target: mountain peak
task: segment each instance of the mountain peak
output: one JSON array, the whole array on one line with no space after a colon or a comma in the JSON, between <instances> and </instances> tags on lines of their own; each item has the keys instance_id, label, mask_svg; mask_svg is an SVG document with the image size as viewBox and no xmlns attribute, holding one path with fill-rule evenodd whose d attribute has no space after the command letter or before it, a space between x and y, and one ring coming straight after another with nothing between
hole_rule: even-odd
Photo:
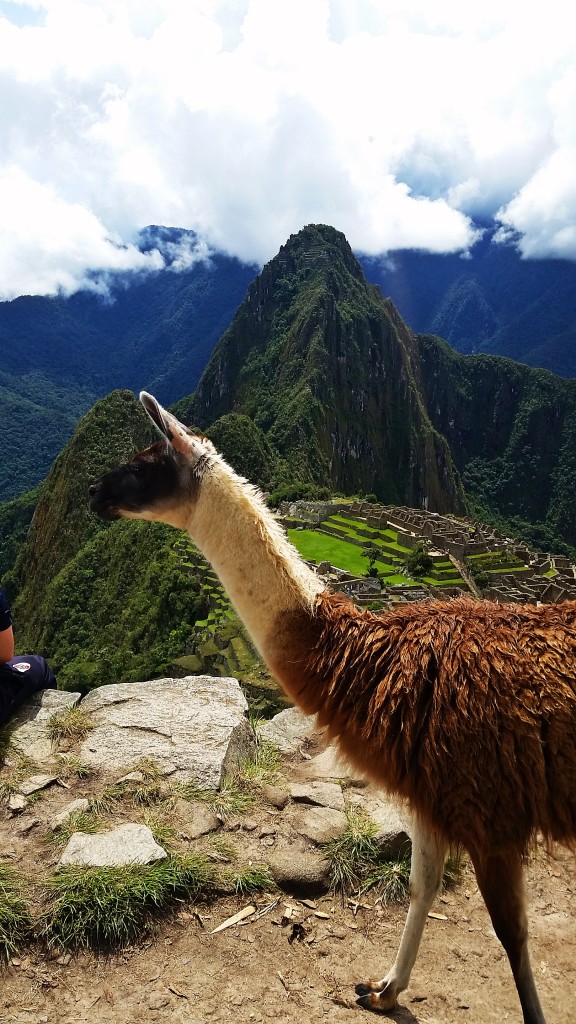
<instances>
[{"instance_id":1,"label":"mountain peak","mask_svg":"<svg viewBox=\"0 0 576 1024\"><path fill-rule=\"evenodd\" d=\"M180 412L204 429L227 414L239 413L252 419L283 463L289 464L295 479L346 493L375 493L385 502L428 506L431 510L459 512L463 507L460 487L446 444L433 431L419 391L417 345L396 311L366 279L343 234L327 225L309 225L291 237L252 284L231 325L214 350L191 404Z\"/></svg>"},{"instance_id":2,"label":"mountain peak","mask_svg":"<svg viewBox=\"0 0 576 1024\"><path fill-rule=\"evenodd\" d=\"M297 273L303 279L318 271L333 272L340 268L344 269L356 279L364 282L364 274L344 234L331 226L322 224L309 224L302 228L298 233L291 235L275 257L267 264L267 268L274 268L283 273Z\"/></svg>"}]
</instances>

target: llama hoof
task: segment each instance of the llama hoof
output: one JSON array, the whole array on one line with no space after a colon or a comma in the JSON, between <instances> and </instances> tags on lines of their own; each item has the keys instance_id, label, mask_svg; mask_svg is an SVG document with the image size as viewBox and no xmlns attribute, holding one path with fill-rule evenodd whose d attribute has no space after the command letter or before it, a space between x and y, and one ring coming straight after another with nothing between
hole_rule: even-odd
<instances>
[{"instance_id":1,"label":"llama hoof","mask_svg":"<svg viewBox=\"0 0 576 1024\"><path fill-rule=\"evenodd\" d=\"M358 996L357 1004L362 1007L376 1013L386 1013L394 1009L397 1004L395 986L386 983L383 988L375 983L367 982L369 983L360 983L355 986L355 991Z\"/></svg>"}]
</instances>

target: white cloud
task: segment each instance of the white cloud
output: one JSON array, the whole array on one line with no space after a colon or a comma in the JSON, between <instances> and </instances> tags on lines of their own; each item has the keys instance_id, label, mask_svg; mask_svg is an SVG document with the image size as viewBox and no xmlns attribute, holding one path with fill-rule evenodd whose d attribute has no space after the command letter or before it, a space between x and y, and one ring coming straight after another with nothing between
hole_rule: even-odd
<instances>
[{"instance_id":1,"label":"white cloud","mask_svg":"<svg viewBox=\"0 0 576 1024\"><path fill-rule=\"evenodd\" d=\"M101 291L106 289L105 276L112 272L159 270L165 262L156 250L143 254L133 245L123 244L119 238L110 237L93 213L78 204L67 203L48 186L39 185L16 168L9 168L0 174L0 277L3 299L9 299L21 294L69 294L81 286Z\"/></svg>"},{"instance_id":2,"label":"white cloud","mask_svg":"<svg viewBox=\"0 0 576 1024\"><path fill-rule=\"evenodd\" d=\"M574 215L576 208L576 145L558 149L534 175L506 207L499 211L498 218L509 232L520 233L519 248L525 257L551 257L576 259L576 219ZM507 238L507 231L503 230L502 237Z\"/></svg>"},{"instance_id":3,"label":"white cloud","mask_svg":"<svg viewBox=\"0 0 576 1024\"><path fill-rule=\"evenodd\" d=\"M545 18L539 9L487 0L480 6L458 0L237 0L0 0L0 171L13 192L35 197L10 208L23 214L0 219L4 255L0 256L0 295L73 289L93 279L88 271L152 266L130 243L146 223L168 224L196 230L206 243L260 264L273 256L289 234L311 221L329 223L344 231L354 249L375 253L408 246L441 251L467 250L475 238L469 217L499 215L506 229L519 233L523 255L561 255L576 259L576 199L570 178L576 134L576 39L567 28L564 3L548 0Z\"/></svg>"}]
</instances>

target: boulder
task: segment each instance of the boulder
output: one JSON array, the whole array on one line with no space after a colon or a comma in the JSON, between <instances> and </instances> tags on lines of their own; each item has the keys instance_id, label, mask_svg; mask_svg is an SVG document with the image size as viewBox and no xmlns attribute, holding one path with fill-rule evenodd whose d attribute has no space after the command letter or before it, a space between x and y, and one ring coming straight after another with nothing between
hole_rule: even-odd
<instances>
[{"instance_id":1,"label":"boulder","mask_svg":"<svg viewBox=\"0 0 576 1024\"><path fill-rule=\"evenodd\" d=\"M268 856L268 864L273 878L280 889L298 898L312 898L323 894L329 889L330 863L324 856L307 848L303 843L282 845Z\"/></svg>"},{"instance_id":2,"label":"boulder","mask_svg":"<svg viewBox=\"0 0 576 1024\"><path fill-rule=\"evenodd\" d=\"M163 772L180 781L193 781L200 789L215 790L236 765L251 755L255 749L254 732L245 715L247 702L236 679L205 676L191 676L179 679L168 678L143 682L102 686L88 693L81 705L91 716L94 726L81 745L80 758L84 763L111 772L130 770L142 757L155 761Z\"/></svg>"},{"instance_id":3,"label":"boulder","mask_svg":"<svg viewBox=\"0 0 576 1024\"><path fill-rule=\"evenodd\" d=\"M53 715L76 705L80 701L81 693L54 690L50 689L36 692L16 713L7 728L13 746L35 762L43 762L51 759L53 752L53 743L48 730L48 722Z\"/></svg>"},{"instance_id":4,"label":"boulder","mask_svg":"<svg viewBox=\"0 0 576 1024\"><path fill-rule=\"evenodd\" d=\"M306 715L296 708L287 708L259 727L258 732L259 736L273 744L283 753L289 754L297 752L302 744L315 729L315 717Z\"/></svg>"},{"instance_id":5,"label":"boulder","mask_svg":"<svg viewBox=\"0 0 576 1024\"><path fill-rule=\"evenodd\" d=\"M347 818L343 812L326 807L313 806L301 804L294 804L284 813L292 830L316 845L321 845L343 834L347 826Z\"/></svg>"}]
</instances>

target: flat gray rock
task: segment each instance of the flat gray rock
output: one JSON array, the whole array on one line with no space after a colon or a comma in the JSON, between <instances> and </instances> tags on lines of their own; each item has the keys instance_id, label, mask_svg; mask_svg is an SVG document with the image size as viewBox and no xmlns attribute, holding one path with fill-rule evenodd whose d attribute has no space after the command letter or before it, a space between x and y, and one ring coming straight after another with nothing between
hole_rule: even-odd
<instances>
[{"instance_id":1,"label":"flat gray rock","mask_svg":"<svg viewBox=\"0 0 576 1024\"><path fill-rule=\"evenodd\" d=\"M302 803L326 807L343 812L346 808L341 786L335 782L321 781L311 781L307 783L293 783L290 787L290 795L294 801Z\"/></svg>"},{"instance_id":2,"label":"flat gray rock","mask_svg":"<svg viewBox=\"0 0 576 1024\"><path fill-rule=\"evenodd\" d=\"M95 725L81 745L80 757L83 762L110 772L130 770L142 757L155 761L163 772L180 781L192 781L205 790L218 790L224 777L256 750L254 732L245 715L248 706L237 679L205 676L191 676L178 679L168 678L143 682L102 686L90 692L82 701L82 707L89 713Z\"/></svg>"},{"instance_id":3,"label":"flat gray rock","mask_svg":"<svg viewBox=\"0 0 576 1024\"><path fill-rule=\"evenodd\" d=\"M291 829L312 842L316 845L320 845L330 841L343 833L347 826L347 818L343 812L329 808L299 804L294 804L284 813L289 821Z\"/></svg>"},{"instance_id":4,"label":"flat gray rock","mask_svg":"<svg viewBox=\"0 0 576 1024\"><path fill-rule=\"evenodd\" d=\"M215 831L220 828L220 821L211 809L200 801L188 801L181 799L177 799L174 806L174 811L182 824L181 836L190 841L198 839Z\"/></svg>"},{"instance_id":5,"label":"flat gray rock","mask_svg":"<svg viewBox=\"0 0 576 1024\"><path fill-rule=\"evenodd\" d=\"M44 690L36 693L20 708L7 727L11 741L15 748L37 762L49 761L53 754L53 743L48 731L48 722L53 715L76 705L80 701L81 693L53 690Z\"/></svg>"},{"instance_id":6,"label":"flat gray rock","mask_svg":"<svg viewBox=\"0 0 576 1024\"><path fill-rule=\"evenodd\" d=\"M308 736L316 730L316 717L304 715L298 708L287 708L259 727L258 732L259 736L276 746L283 753L294 753L298 751L301 745Z\"/></svg>"},{"instance_id":7,"label":"flat gray rock","mask_svg":"<svg viewBox=\"0 0 576 1024\"><path fill-rule=\"evenodd\" d=\"M49 786L56 781L56 776L47 774L35 774L21 781L18 785L18 791L26 796L30 795Z\"/></svg>"},{"instance_id":8,"label":"flat gray rock","mask_svg":"<svg viewBox=\"0 0 576 1024\"><path fill-rule=\"evenodd\" d=\"M320 780L341 780L349 784L360 785L367 785L367 780L344 759L335 745L330 745L319 754L299 766L298 773L301 778Z\"/></svg>"},{"instance_id":9,"label":"flat gray rock","mask_svg":"<svg viewBox=\"0 0 576 1024\"><path fill-rule=\"evenodd\" d=\"M95 834L75 833L70 837L59 862L59 866L72 865L81 865L93 867L112 866L123 866L133 864L147 864L167 858L166 851L155 842L151 830L143 824L128 823L106 832Z\"/></svg>"},{"instance_id":10,"label":"flat gray rock","mask_svg":"<svg viewBox=\"0 0 576 1024\"><path fill-rule=\"evenodd\" d=\"M88 798L76 798L68 803L62 810L55 815L51 821L51 828L54 830L63 825L72 814L80 813L88 811L90 804Z\"/></svg>"}]
</instances>

